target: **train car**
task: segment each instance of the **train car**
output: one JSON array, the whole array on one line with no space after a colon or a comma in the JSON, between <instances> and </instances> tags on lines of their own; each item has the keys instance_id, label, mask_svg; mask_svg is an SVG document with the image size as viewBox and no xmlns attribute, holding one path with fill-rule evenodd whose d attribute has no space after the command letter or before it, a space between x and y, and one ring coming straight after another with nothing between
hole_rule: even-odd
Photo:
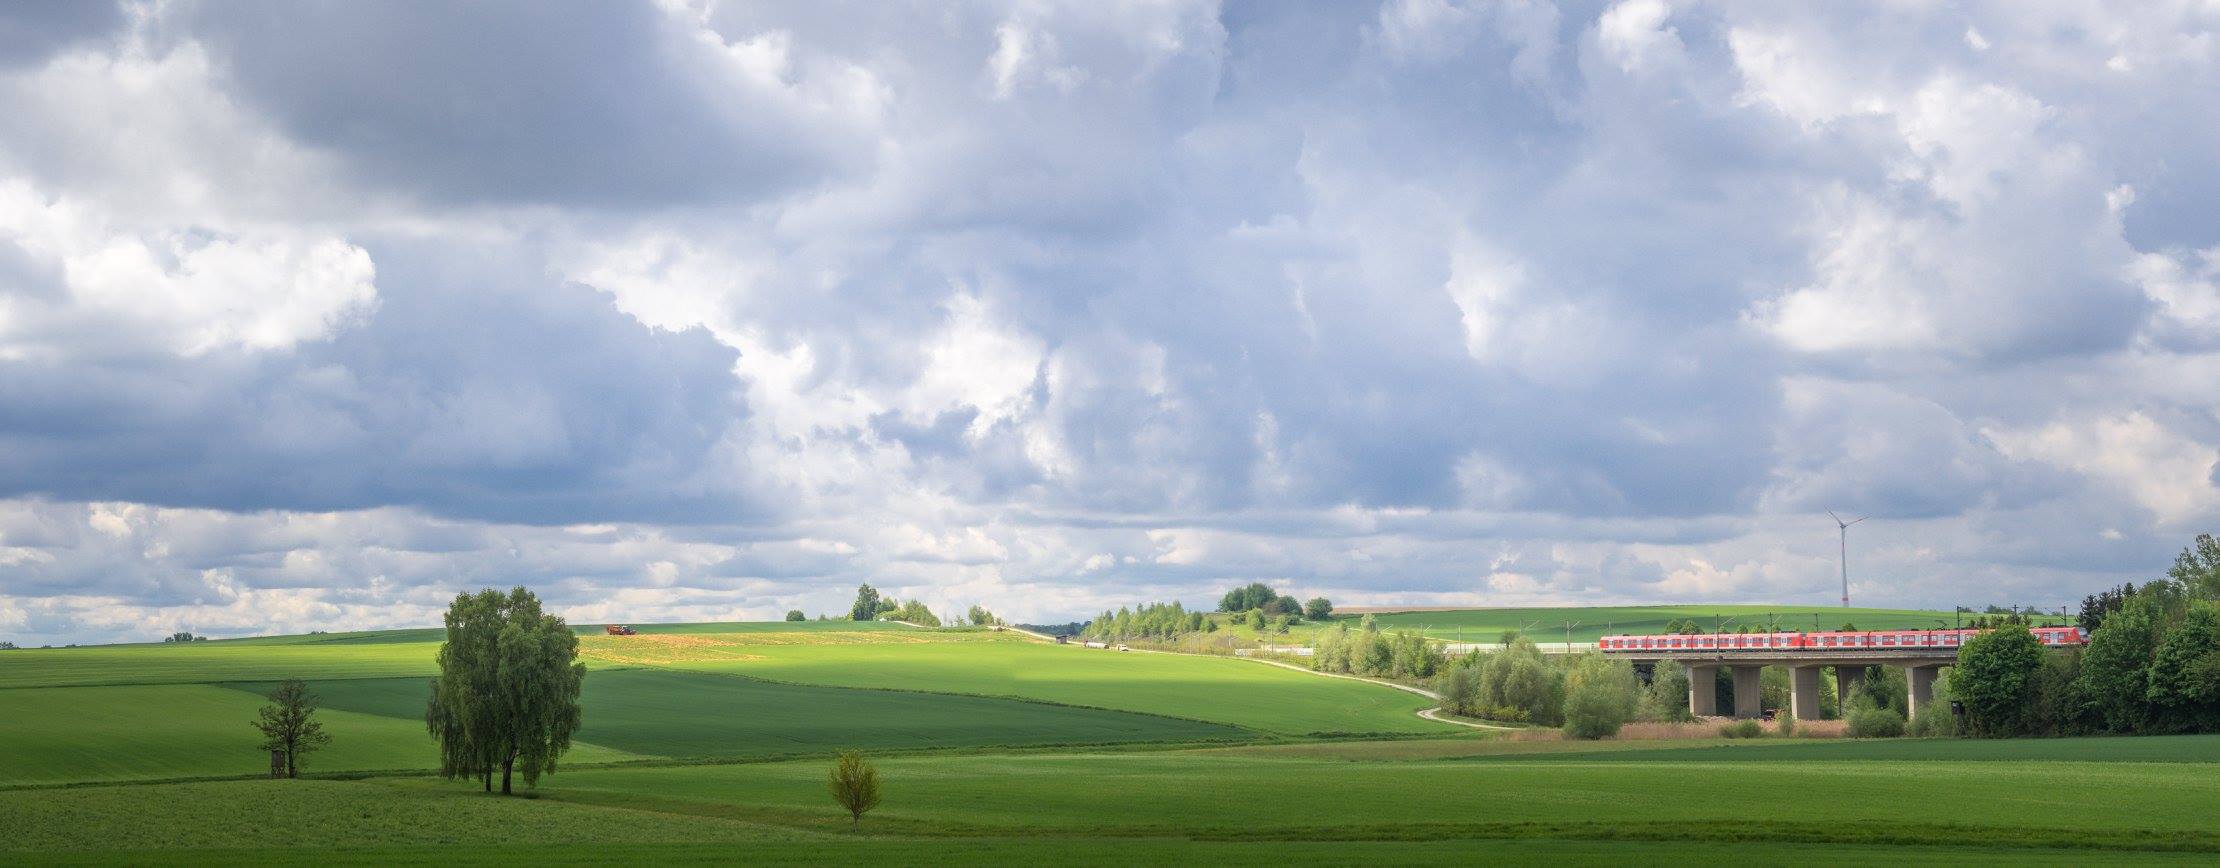
<instances>
[{"instance_id":1,"label":"train car","mask_svg":"<svg viewBox=\"0 0 2220 868\"><path fill-rule=\"evenodd\" d=\"M1955 648L1984 631L1975 629L1848 631L1638 635L1617 635L1601 637L1597 647L1604 652L1752 652L1790 650L1875 650ZM2041 645L2056 647L2086 645L2088 631L2072 626L2030 628Z\"/></svg>"}]
</instances>

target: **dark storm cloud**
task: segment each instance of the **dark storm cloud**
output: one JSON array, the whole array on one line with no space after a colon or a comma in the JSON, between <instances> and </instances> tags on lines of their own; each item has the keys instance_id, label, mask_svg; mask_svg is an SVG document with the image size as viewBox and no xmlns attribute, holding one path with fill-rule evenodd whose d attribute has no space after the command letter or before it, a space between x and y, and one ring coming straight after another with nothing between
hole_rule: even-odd
<instances>
[{"instance_id":1,"label":"dark storm cloud","mask_svg":"<svg viewBox=\"0 0 2220 868\"><path fill-rule=\"evenodd\" d=\"M42 63L54 54L73 45L112 33L123 23L122 3L102 0L24 0L0 6L0 70L31 66Z\"/></svg>"},{"instance_id":2,"label":"dark storm cloud","mask_svg":"<svg viewBox=\"0 0 2220 868\"><path fill-rule=\"evenodd\" d=\"M191 359L136 358L97 364L1 363L0 484L9 494L239 510L332 510L406 504L436 515L528 523L646 520L677 522L729 520L748 513L719 449L726 430L747 416L730 370L735 354L700 331L654 331L613 309L606 295L578 285L529 281L520 263L439 246L377 246L382 289L376 310L363 323L286 354L217 353Z\"/></svg>"},{"instance_id":3,"label":"dark storm cloud","mask_svg":"<svg viewBox=\"0 0 2220 868\"><path fill-rule=\"evenodd\" d=\"M370 184L399 188L448 205L523 203L643 208L682 203L725 205L808 185L853 151L837 129L817 128L790 108L714 75L714 50L692 41L676 21L650 4L588 2L364 3L324 2L205 3L194 6L188 32L218 48L242 99L265 112L300 142L334 150Z\"/></svg>"}]
</instances>

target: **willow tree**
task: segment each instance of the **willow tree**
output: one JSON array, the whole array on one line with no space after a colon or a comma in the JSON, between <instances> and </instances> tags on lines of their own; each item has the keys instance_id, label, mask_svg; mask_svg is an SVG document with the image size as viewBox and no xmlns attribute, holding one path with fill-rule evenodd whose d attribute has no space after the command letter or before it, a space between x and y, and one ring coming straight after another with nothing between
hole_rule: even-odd
<instances>
[{"instance_id":1,"label":"willow tree","mask_svg":"<svg viewBox=\"0 0 2220 868\"><path fill-rule=\"evenodd\" d=\"M557 758L567 749L582 720L578 702L586 667L577 661L577 639L562 618L544 613L537 597L521 586L505 594L491 590L457 596L445 618L447 637L438 654L441 676L433 682L426 716L427 728L440 745L442 775L451 778L479 778L490 793L494 770L501 771L501 792L513 793L513 778L520 772L528 785L536 785L539 775L554 771Z\"/></svg>"}]
</instances>

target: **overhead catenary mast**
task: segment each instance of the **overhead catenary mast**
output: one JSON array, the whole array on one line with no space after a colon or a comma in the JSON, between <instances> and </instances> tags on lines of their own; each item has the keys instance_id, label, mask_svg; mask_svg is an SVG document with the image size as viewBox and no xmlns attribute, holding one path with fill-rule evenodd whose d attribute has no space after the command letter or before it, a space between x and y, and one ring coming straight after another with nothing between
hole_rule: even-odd
<instances>
[{"instance_id":1,"label":"overhead catenary mast","mask_svg":"<svg viewBox=\"0 0 2220 868\"><path fill-rule=\"evenodd\" d=\"M1847 548L1846 543L1848 527L1866 520L1867 517L1862 517L1846 522L1830 510L1828 514L1837 522L1839 535L1838 546L1839 562L1841 566L1841 576L1842 588L1841 605L1845 608L1850 606L1847 573Z\"/></svg>"}]
</instances>

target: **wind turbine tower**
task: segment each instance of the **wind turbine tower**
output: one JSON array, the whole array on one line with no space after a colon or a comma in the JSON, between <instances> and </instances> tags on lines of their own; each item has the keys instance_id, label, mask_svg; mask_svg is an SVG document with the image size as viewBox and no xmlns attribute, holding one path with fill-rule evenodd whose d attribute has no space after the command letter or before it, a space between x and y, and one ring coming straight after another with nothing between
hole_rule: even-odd
<instances>
[{"instance_id":1,"label":"wind turbine tower","mask_svg":"<svg viewBox=\"0 0 2220 868\"><path fill-rule=\"evenodd\" d=\"M1838 547L1839 562L1841 566L1841 574L1842 588L1841 605L1846 608L1850 606L1847 575L1847 527L1863 521L1868 517L1861 517L1845 522L1832 511L1828 511L1829 516L1837 522L1839 535Z\"/></svg>"}]
</instances>

